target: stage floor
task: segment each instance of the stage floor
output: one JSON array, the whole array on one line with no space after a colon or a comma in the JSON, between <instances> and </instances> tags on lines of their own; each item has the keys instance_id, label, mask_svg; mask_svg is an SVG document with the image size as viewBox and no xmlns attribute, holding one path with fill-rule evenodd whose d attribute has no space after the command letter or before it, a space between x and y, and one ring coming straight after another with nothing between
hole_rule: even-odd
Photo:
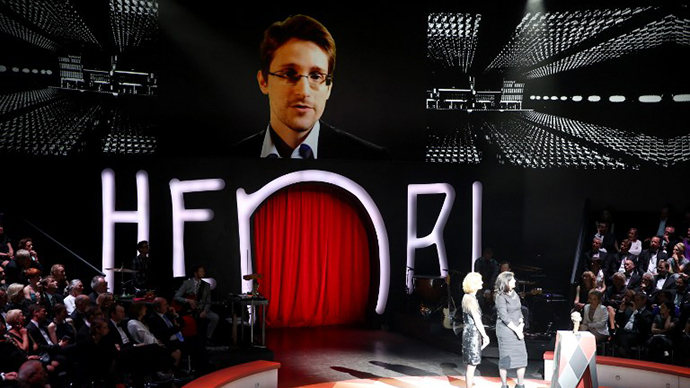
<instances>
[{"instance_id":1,"label":"stage floor","mask_svg":"<svg viewBox=\"0 0 690 388\"><path fill-rule=\"evenodd\" d=\"M460 343L449 329L445 334L448 339L446 346L438 346L438 335L432 340L420 340L394 332L353 327L329 326L330 327L273 329L267 330L267 346L275 355L274 361L281 363L278 380L279 386L285 388L358 379L368 379L368 381L350 382L346 385L327 384L322 387L359 386L351 384L364 384L368 386L393 386L402 387L425 386L464 386L464 368L460 352ZM475 374L477 387L501 387L498 377L496 341L485 350L485 355ZM543 361L540 357L530 359L525 378L530 380L527 387L544 387L543 376ZM457 343L457 351L447 350ZM508 377L516 377L512 372Z\"/></svg>"}]
</instances>

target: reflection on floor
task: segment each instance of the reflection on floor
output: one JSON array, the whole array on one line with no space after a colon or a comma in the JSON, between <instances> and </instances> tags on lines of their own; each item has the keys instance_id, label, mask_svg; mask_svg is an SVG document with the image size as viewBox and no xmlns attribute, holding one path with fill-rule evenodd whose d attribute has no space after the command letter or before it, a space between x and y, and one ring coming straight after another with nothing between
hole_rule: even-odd
<instances>
[{"instance_id":1,"label":"reflection on floor","mask_svg":"<svg viewBox=\"0 0 690 388\"><path fill-rule=\"evenodd\" d=\"M446 385L452 380L464 375L464 365L461 357L459 343L456 351L452 351L433 345L428 341L422 341L389 331L350 327L319 327L315 328L298 328L272 329L267 331L267 346L275 353L275 361L282 363L279 372L279 386L288 388L321 383L358 379L394 378L412 376L423 376L442 377ZM497 360L494 356L485 356L477 370L476 376L487 377L498 377ZM543 378L543 360L530 359L525 378L539 380ZM411 381L396 380L392 386L413 386ZM484 354L497 355L494 342ZM465 386L463 381L451 384L453 386ZM493 383L486 386L501 386ZM514 372L508 375L514 377Z\"/></svg>"}]
</instances>

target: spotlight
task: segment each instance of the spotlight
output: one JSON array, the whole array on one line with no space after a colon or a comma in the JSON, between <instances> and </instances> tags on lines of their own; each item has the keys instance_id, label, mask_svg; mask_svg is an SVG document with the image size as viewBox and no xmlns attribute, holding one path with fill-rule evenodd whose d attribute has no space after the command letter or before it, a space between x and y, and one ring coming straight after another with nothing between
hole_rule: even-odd
<instances>
[{"instance_id":1,"label":"spotlight","mask_svg":"<svg viewBox=\"0 0 690 388\"><path fill-rule=\"evenodd\" d=\"M673 96L673 101L676 102L690 102L690 94L679 94Z\"/></svg>"},{"instance_id":2,"label":"spotlight","mask_svg":"<svg viewBox=\"0 0 690 388\"><path fill-rule=\"evenodd\" d=\"M562 101L566 101L568 99L567 96L561 96L560 99Z\"/></svg>"},{"instance_id":3,"label":"spotlight","mask_svg":"<svg viewBox=\"0 0 690 388\"><path fill-rule=\"evenodd\" d=\"M625 96L619 95L614 95L609 97L609 101L614 103L618 103L623 102L626 100Z\"/></svg>"},{"instance_id":4,"label":"spotlight","mask_svg":"<svg viewBox=\"0 0 690 388\"><path fill-rule=\"evenodd\" d=\"M601 99L601 97L597 95L592 95L588 97L588 101L593 102L599 102Z\"/></svg>"},{"instance_id":5,"label":"spotlight","mask_svg":"<svg viewBox=\"0 0 690 388\"><path fill-rule=\"evenodd\" d=\"M572 99L575 102L579 102L583 100L583 97L579 95L575 95L577 96L573 96Z\"/></svg>"}]
</instances>

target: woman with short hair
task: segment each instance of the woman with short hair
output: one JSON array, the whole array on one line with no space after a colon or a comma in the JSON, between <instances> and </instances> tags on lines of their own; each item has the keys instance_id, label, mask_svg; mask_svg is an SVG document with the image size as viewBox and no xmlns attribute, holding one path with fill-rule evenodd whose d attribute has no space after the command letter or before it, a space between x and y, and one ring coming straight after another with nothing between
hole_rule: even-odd
<instances>
[{"instance_id":1,"label":"woman with short hair","mask_svg":"<svg viewBox=\"0 0 690 388\"><path fill-rule=\"evenodd\" d=\"M503 272L498 275L495 285L495 304L497 311L496 333L498 341L499 353L499 373L502 384L501 388L508 388L507 381L507 369L517 369L517 383L516 388L524 388L524 376L527 363L527 355L523 332L524 326L524 320L520 298L515 290L516 282L513 272Z\"/></svg>"}]
</instances>

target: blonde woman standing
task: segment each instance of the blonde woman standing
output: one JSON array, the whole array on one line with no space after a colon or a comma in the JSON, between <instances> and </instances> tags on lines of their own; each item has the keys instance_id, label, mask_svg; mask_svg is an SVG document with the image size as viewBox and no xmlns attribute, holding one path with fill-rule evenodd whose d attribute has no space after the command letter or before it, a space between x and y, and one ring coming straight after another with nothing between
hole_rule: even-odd
<instances>
[{"instance_id":1,"label":"blonde woman standing","mask_svg":"<svg viewBox=\"0 0 690 388\"><path fill-rule=\"evenodd\" d=\"M508 388L507 381L507 369L517 369L517 383L516 388L524 388L524 375L527 364L527 355L523 332L524 326L524 319L522 314L520 297L515 291L516 281L512 272L503 272L497 277L495 285L495 303L497 311L496 333L498 341L499 353L499 373L503 388Z\"/></svg>"},{"instance_id":2,"label":"blonde woman standing","mask_svg":"<svg viewBox=\"0 0 690 388\"><path fill-rule=\"evenodd\" d=\"M481 289L483 284L481 274L476 272L472 272L467 274L463 281L463 290L465 293L462 300L462 306L464 326L462 340L462 347L463 361L466 365L466 371L465 378L467 387L472 387L474 374L477 365L481 364L481 351L489 344L490 340L486 333L481 316L481 311L476 296L476 292Z\"/></svg>"}]
</instances>

